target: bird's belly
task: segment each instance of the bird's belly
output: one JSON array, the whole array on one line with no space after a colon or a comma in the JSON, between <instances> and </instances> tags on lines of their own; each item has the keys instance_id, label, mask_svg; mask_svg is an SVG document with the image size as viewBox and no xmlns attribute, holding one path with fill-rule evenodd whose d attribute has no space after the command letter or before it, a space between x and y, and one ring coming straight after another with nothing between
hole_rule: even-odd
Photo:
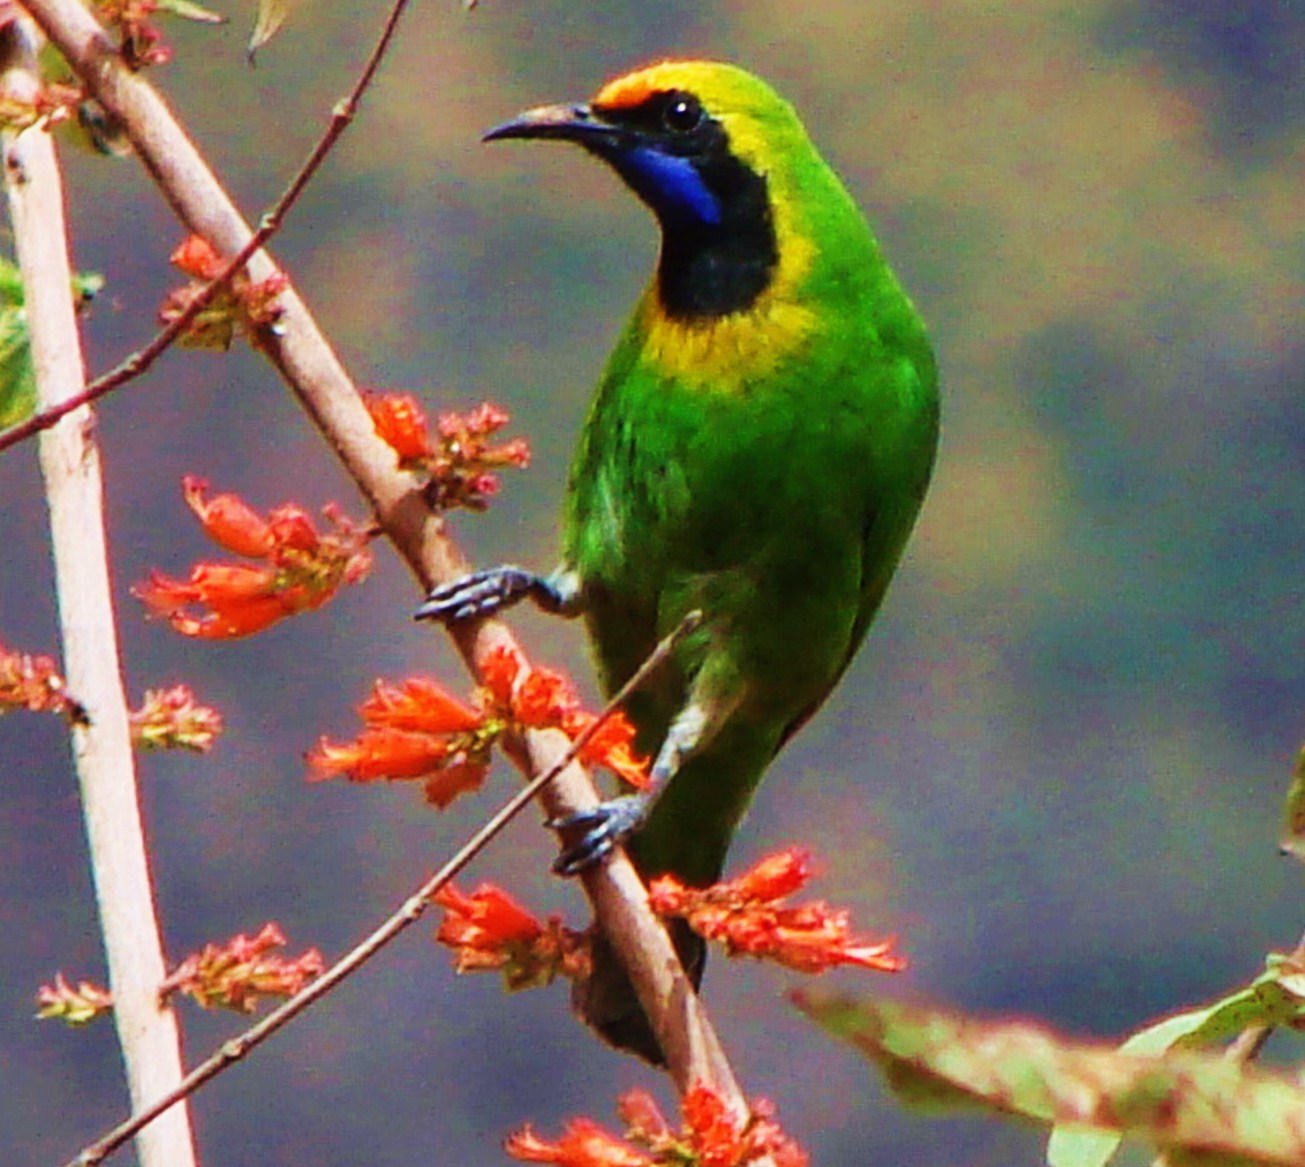
<instances>
[{"instance_id":1,"label":"bird's belly","mask_svg":"<svg viewBox=\"0 0 1305 1167\"><path fill-rule=\"evenodd\" d=\"M676 653L675 666L641 705L654 716L635 719L656 723L655 738L682 705L694 678L705 668L713 669L741 717L783 724L821 702L840 675L850 652L861 601L861 552L852 539L839 548L795 538L758 551L749 563L700 570L670 543L639 557L640 571L587 577L589 629L608 692L619 686L665 636L692 610L703 613L703 627Z\"/></svg>"}]
</instances>

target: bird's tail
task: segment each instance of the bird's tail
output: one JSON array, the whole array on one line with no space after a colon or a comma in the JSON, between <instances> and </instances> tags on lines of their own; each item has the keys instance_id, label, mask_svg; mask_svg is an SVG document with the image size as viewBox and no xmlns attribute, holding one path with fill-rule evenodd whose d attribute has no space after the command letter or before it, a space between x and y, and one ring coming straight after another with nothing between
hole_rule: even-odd
<instances>
[{"instance_id":1,"label":"bird's tail","mask_svg":"<svg viewBox=\"0 0 1305 1167\"><path fill-rule=\"evenodd\" d=\"M574 986L571 1000L573 1008L585 1022L615 1048L631 1052L658 1068L666 1065L666 1058L623 965L601 931L596 931L593 938L591 975ZM667 920L668 930L682 964L695 989L700 985L706 961L706 944L682 919Z\"/></svg>"}]
</instances>

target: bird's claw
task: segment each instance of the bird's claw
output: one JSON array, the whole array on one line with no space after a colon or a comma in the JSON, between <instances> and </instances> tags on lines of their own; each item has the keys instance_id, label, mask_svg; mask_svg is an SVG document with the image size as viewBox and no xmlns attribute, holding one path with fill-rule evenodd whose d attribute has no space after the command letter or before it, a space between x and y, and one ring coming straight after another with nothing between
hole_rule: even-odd
<instances>
[{"instance_id":1,"label":"bird's claw","mask_svg":"<svg viewBox=\"0 0 1305 1167\"><path fill-rule=\"evenodd\" d=\"M475 572L434 589L413 616L417 620L434 619L450 625L471 619L488 617L530 595L541 583L537 576L521 568L509 565Z\"/></svg>"},{"instance_id":2,"label":"bird's claw","mask_svg":"<svg viewBox=\"0 0 1305 1167\"><path fill-rule=\"evenodd\" d=\"M644 795L635 794L619 797L560 819L550 820L547 825L554 830L584 829L578 841L564 849L553 865L553 872L563 876L574 876L595 865L609 854L615 846L639 827L646 817L649 803Z\"/></svg>"}]
</instances>

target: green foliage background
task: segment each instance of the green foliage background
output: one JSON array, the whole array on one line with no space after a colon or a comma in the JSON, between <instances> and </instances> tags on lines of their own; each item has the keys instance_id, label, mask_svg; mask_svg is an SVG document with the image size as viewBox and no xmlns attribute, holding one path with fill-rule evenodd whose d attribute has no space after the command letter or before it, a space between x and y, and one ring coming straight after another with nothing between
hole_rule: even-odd
<instances>
[{"instance_id":1,"label":"green foliage background","mask_svg":"<svg viewBox=\"0 0 1305 1167\"><path fill-rule=\"evenodd\" d=\"M1035 1014L1079 1033L1111 1036L1254 975L1267 947L1291 948L1302 928L1300 868L1274 855L1280 793L1302 730L1301 578L1305 554L1305 349L1300 335L1305 269L1305 12L1283 0L969 3L489 0L469 16L450 0L415 7L376 90L275 247L362 383L422 389L434 409L498 400L535 444L536 462L487 517L457 521L475 559L550 564L565 466L590 387L655 254L653 226L611 177L571 151L477 145L478 132L529 104L588 95L605 77L657 56L695 54L737 59L784 90L870 215L937 337L946 393L940 469L915 542L871 639L836 697L778 763L735 850L735 863L798 839L825 859L824 895L852 906L865 927L899 931L914 966L893 987L995 1012ZM194 472L257 503L355 501L315 436L256 357L180 353L101 412L131 691L184 679L227 714L231 731L210 760L148 758L142 766L163 912L173 955L276 917L295 943L338 952L399 901L493 797L436 820L409 790L305 786L300 755L322 732L343 736L371 679L422 670L460 677L450 650L407 618L418 597L386 551L369 586L248 644L192 645L142 621L125 588L151 566L177 573L208 552L181 510L179 477ZM454 982L443 954L416 936L195 1103L209 1164L499 1162L499 1138L525 1119L552 1130L570 1113L608 1114L616 1089L648 1081L640 1068L594 1046L567 1016L561 990L504 1001L490 980ZM55 723L13 716L0 725L0 1124L10 1164L59 1162L124 1110L109 1027L71 1034L30 1022L33 991L57 969L90 976L101 969L74 787ZM941 1122L904 1115L856 1061L778 1004L784 974L716 961L707 996L750 1091L769 1096L821 1167L901 1162L985 1165L1038 1162L1036 1135L971 1119ZM361 62L382 10L372 1L346 7L306 2L250 71L241 58L251 11L233 11L234 27L173 29L177 58L157 78L251 215L272 202ZM109 279L85 327L96 371L146 339L179 232L132 163L73 157L68 162L77 265ZM49 651L55 636L34 449L0 457L0 640ZM471 876L507 881L536 907L581 913L579 893L546 877L550 840L526 821ZM518 621L537 656L585 671L579 631L530 614ZM227 1017L188 1021L192 1059L234 1028Z\"/></svg>"}]
</instances>

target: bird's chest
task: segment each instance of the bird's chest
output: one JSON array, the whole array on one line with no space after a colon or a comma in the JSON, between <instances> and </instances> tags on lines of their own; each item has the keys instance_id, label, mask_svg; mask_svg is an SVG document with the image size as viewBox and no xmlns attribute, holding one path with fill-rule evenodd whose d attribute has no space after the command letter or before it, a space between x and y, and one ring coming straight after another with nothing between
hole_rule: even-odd
<instances>
[{"instance_id":1,"label":"bird's chest","mask_svg":"<svg viewBox=\"0 0 1305 1167\"><path fill-rule=\"evenodd\" d=\"M864 467L866 442L859 451L856 432L865 422L835 396L816 409L777 389L718 395L669 385L632 387L617 404L596 411L583 441L572 486L572 543L581 577L642 591L661 589L668 576L742 570L822 555L829 540L845 539L865 507Z\"/></svg>"}]
</instances>

